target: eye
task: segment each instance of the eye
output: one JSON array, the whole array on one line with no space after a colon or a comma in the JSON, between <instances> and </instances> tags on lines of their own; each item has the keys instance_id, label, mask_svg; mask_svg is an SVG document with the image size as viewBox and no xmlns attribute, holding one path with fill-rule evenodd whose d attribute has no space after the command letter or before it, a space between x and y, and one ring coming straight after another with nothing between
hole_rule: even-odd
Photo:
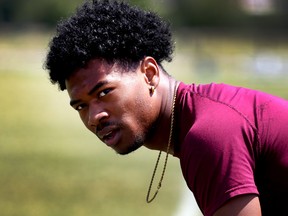
<instances>
[{"instance_id":1,"label":"eye","mask_svg":"<svg viewBox=\"0 0 288 216\"><path fill-rule=\"evenodd\" d=\"M85 105L84 104L81 104L76 106L75 107L74 109L77 111L80 111L84 109L85 107Z\"/></svg>"},{"instance_id":2,"label":"eye","mask_svg":"<svg viewBox=\"0 0 288 216\"><path fill-rule=\"evenodd\" d=\"M112 89L108 88L106 89L105 89L99 93L98 98L99 96L99 98L104 96L108 94Z\"/></svg>"}]
</instances>

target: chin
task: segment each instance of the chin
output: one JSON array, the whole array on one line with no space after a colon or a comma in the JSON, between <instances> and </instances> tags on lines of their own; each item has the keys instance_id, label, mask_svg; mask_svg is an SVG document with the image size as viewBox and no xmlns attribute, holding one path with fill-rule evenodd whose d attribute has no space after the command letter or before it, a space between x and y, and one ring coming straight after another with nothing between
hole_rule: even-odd
<instances>
[{"instance_id":1,"label":"chin","mask_svg":"<svg viewBox=\"0 0 288 216\"><path fill-rule=\"evenodd\" d=\"M120 149L122 150L118 149L119 150L115 149L115 150L118 154L123 155L127 155L135 151L144 145L144 140L142 136L140 137L139 137L136 139L135 140L132 144L128 145L125 149Z\"/></svg>"},{"instance_id":2,"label":"chin","mask_svg":"<svg viewBox=\"0 0 288 216\"><path fill-rule=\"evenodd\" d=\"M115 150L117 154L122 155L127 155L135 151L141 147L143 145L139 146L136 146L138 147L134 146L131 148L130 148L123 150Z\"/></svg>"}]
</instances>

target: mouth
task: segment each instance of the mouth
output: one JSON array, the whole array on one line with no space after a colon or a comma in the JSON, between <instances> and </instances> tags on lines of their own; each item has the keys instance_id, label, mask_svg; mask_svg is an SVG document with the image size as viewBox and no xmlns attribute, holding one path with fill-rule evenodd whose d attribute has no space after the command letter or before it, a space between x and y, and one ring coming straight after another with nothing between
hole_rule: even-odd
<instances>
[{"instance_id":1,"label":"mouth","mask_svg":"<svg viewBox=\"0 0 288 216\"><path fill-rule=\"evenodd\" d=\"M106 145L110 147L114 146L119 142L120 138L120 133L119 129L109 126L107 127L105 127L98 131L96 131L96 134L100 140L106 144Z\"/></svg>"}]
</instances>

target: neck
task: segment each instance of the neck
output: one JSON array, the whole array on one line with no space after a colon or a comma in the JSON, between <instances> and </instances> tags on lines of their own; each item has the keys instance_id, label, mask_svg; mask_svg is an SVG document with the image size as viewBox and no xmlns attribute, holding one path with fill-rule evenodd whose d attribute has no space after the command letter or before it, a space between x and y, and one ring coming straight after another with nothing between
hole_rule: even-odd
<instances>
[{"instance_id":1,"label":"neck","mask_svg":"<svg viewBox=\"0 0 288 216\"><path fill-rule=\"evenodd\" d=\"M168 140L166 146L167 147L163 149L163 145L159 150L160 150L155 166L150 183L147 194L146 198L146 202L149 203L153 201L157 195L161 187L165 172L167 164L169 153L172 154L174 153L171 147L172 137L173 136L174 112L176 97L177 86L177 82L170 79L169 80L169 87L168 96L166 100L165 108L162 110L167 111L166 114L168 113L167 108L168 106L169 108L169 101L171 102L170 105L170 116L166 115L166 117L161 121L165 122L166 119L170 119L169 134ZM165 151L166 148L166 154L165 161L164 163L162 172L157 188L152 197L150 195L153 184L154 179L158 166L161 156L162 151ZM161 128L162 131L160 131L159 136L155 136L164 138L164 141L166 139L164 128L160 127L158 127L158 131ZM174 88L170 87L174 86ZM173 91L171 90L174 89Z\"/></svg>"},{"instance_id":2,"label":"neck","mask_svg":"<svg viewBox=\"0 0 288 216\"><path fill-rule=\"evenodd\" d=\"M157 95L155 95L155 100L160 100L161 102L159 114L153 134L151 138L145 145L147 148L155 150L163 151L173 155L174 151L173 150L173 139L171 139L170 147L168 150L167 148L169 140L170 132L172 137L173 133L170 131L172 126L171 120L172 112L174 112L173 105L178 85L177 81L173 77L163 75L162 80L159 84L157 88Z\"/></svg>"}]
</instances>

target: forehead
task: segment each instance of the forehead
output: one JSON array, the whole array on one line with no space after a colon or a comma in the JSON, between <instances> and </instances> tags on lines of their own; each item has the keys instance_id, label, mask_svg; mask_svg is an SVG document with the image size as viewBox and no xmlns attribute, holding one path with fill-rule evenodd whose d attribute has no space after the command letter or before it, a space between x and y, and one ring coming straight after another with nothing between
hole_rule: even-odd
<instances>
[{"instance_id":1,"label":"forehead","mask_svg":"<svg viewBox=\"0 0 288 216\"><path fill-rule=\"evenodd\" d=\"M108 64L106 60L100 59L94 59L90 61L89 61L87 65L84 67L77 70L66 80L65 81L67 91L70 96L75 94L79 91L81 90L85 90L85 88L89 88L92 83L98 82L101 80L106 79L107 76L113 72L115 73L115 68L113 71L113 64Z\"/></svg>"},{"instance_id":2,"label":"forehead","mask_svg":"<svg viewBox=\"0 0 288 216\"><path fill-rule=\"evenodd\" d=\"M134 74L123 69L118 64L114 63L109 63L103 59L94 59L89 61L87 65L83 68L76 70L65 82L67 91L70 97L76 95L80 92L90 91L96 84L100 82L105 83L116 81L122 81L123 75Z\"/></svg>"},{"instance_id":3,"label":"forehead","mask_svg":"<svg viewBox=\"0 0 288 216\"><path fill-rule=\"evenodd\" d=\"M73 81L77 80L80 78L91 78L96 76L97 77L105 75L107 75L112 71L113 65L114 64L109 64L108 62L103 59L93 59L88 62L86 66L75 71L66 81L68 84L72 82Z\"/></svg>"}]
</instances>

